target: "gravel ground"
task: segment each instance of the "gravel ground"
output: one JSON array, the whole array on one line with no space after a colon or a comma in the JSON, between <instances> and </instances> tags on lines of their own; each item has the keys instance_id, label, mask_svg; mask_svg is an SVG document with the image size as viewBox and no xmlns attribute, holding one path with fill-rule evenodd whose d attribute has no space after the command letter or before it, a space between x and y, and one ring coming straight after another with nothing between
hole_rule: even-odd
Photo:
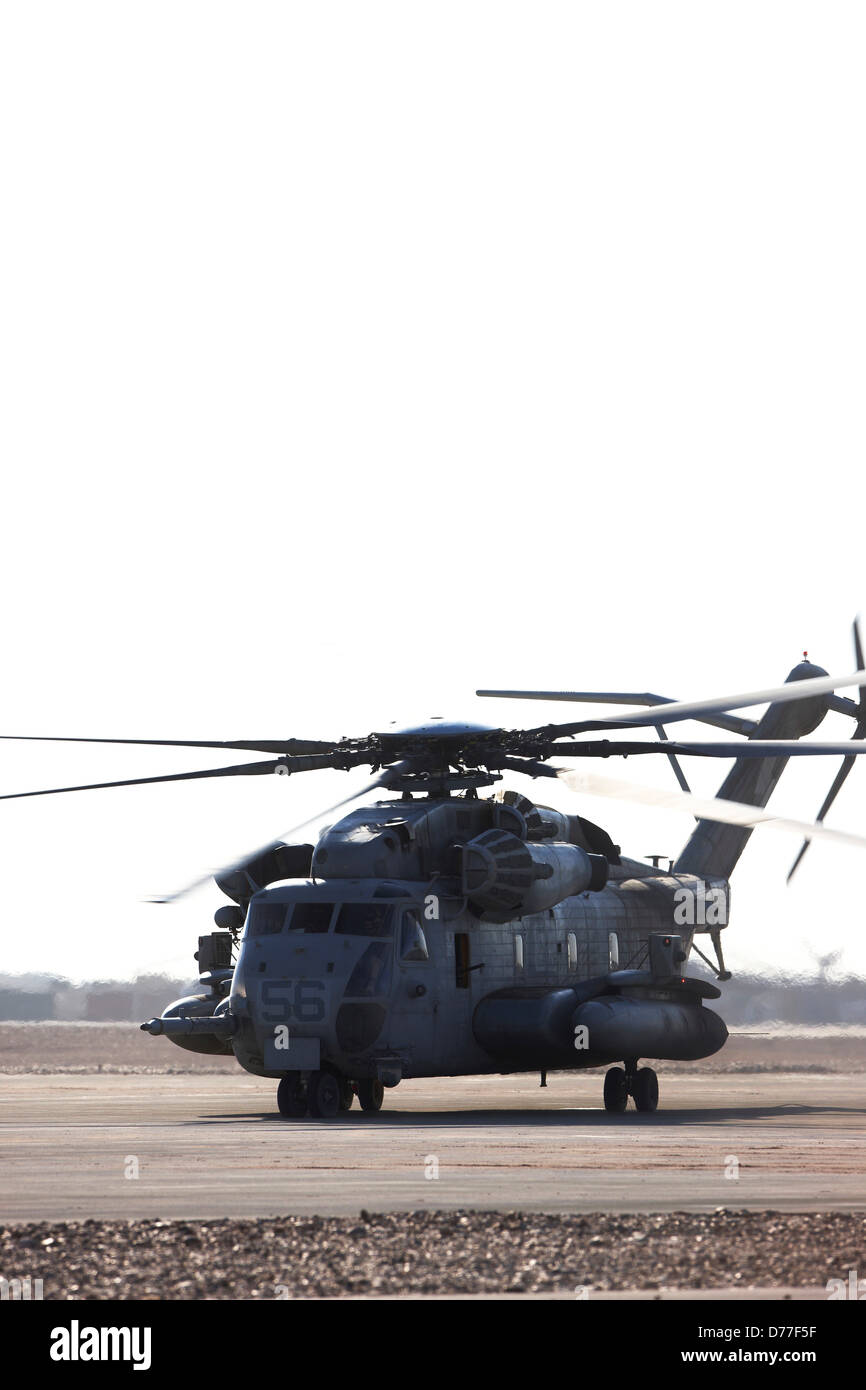
<instances>
[{"instance_id":1,"label":"gravel ground","mask_svg":"<svg viewBox=\"0 0 866 1390\"><path fill-rule=\"evenodd\" d=\"M711 1214L605 1215L559 1216L534 1213L424 1212L372 1215L362 1211L358 1218L289 1217L267 1220L169 1221L42 1223L0 1229L0 1275L44 1279L44 1299L262 1299L358 1295L551 1293L555 1291L676 1288L823 1287L829 1278L847 1278L848 1268L866 1269L866 1219L862 1214L749 1212L721 1208Z\"/></svg>"}]
</instances>

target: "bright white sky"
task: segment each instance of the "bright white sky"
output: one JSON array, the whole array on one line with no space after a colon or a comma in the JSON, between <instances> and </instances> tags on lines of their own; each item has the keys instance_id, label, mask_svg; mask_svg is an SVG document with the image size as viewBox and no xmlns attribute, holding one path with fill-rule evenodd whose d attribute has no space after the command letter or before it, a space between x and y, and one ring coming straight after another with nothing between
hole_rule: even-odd
<instances>
[{"instance_id":1,"label":"bright white sky","mask_svg":"<svg viewBox=\"0 0 866 1390\"><path fill-rule=\"evenodd\" d=\"M34 3L0 14L2 467L2 732L176 738L362 735L394 718L443 714L516 726L569 717L567 707L476 700L477 685L647 689L686 699L783 680L803 650L833 673L853 670L849 622L865 604L863 479L866 288L864 9L786 3L428 4ZM2 969L51 969L76 979L164 970L184 976L221 896L213 886L172 908L142 902L275 836L367 779L366 771L97 792L0 804L4 896ZM813 845L791 889L783 881L798 842L757 831L735 875L727 954L733 969L812 969L815 954L842 949L841 969L866 972L862 855ZM181 770L233 761L214 752L2 744L0 791ZM691 821L524 784L603 823L631 854L677 851ZM803 760L788 771L771 805L813 817L838 765ZM866 832L866 768L853 772L827 823ZM609 766L611 774L673 785L662 759ZM730 764L689 764L694 790L714 791ZM821 735L847 738L850 725L830 717Z\"/></svg>"}]
</instances>

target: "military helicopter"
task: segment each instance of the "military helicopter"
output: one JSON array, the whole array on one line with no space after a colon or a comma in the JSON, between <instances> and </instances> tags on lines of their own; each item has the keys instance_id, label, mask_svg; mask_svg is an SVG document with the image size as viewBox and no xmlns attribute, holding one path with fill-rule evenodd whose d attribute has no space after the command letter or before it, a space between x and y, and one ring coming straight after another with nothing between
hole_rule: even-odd
<instances>
[{"instance_id":1,"label":"military helicopter","mask_svg":"<svg viewBox=\"0 0 866 1390\"><path fill-rule=\"evenodd\" d=\"M651 693L478 690L478 696L645 706L637 712L515 730L441 720L334 742L293 739L219 742L139 739L48 740L258 751L274 755L265 761L159 776L11 794L0 799L215 777L276 775L367 765L380 774L367 787L213 876L231 902L215 912L215 931L198 938L201 992L173 1003L141 1029L197 1052L233 1056L248 1073L278 1081L277 1106L284 1117L332 1118L358 1100L363 1111L378 1112L386 1089L414 1077L540 1072L608 1067L602 1092L606 1110L652 1112L658 1107L658 1078L640 1059L696 1060L715 1054L728 1038L725 1023L704 1001L720 997L720 988L683 970L692 950L726 981L721 932L729 920L729 878L754 828L763 824L805 837L797 862L812 838L866 847L866 838L824 827L823 819L858 754L866 751L866 672L859 629L854 625L856 672L836 679L804 658L778 687L683 704ZM698 821L674 863L645 863L625 856L602 827L506 789L480 796L509 772L562 780L574 790L690 811ZM815 824L776 817L764 809L790 757L840 755L845 759ZM550 759L588 759L664 755L674 768L680 790L666 793L551 765ZM678 760L686 755L736 760L714 799L693 797ZM798 742L816 729L830 709L856 721L851 743ZM389 797L349 811L324 829L315 844L291 841L303 828L382 788ZM698 720L738 739L673 741L666 734L667 724ZM733 712L767 702L770 707L757 722ZM657 740L622 739L624 731L654 729ZM857 702L834 692L857 685ZM714 950L715 961L696 945L698 935Z\"/></svg>"}]
</instances>

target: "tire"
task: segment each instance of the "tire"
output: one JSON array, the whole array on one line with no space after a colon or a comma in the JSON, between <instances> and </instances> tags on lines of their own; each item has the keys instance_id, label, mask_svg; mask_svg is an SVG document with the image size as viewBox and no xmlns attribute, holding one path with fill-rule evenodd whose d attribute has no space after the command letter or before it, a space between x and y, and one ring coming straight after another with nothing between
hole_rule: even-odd
<instances>
[{"instance_id":1,"label":"tire","mask_svg":"<svg viewBox=\"0 0 866 1390\"><path fill-rule=\"evenodd\" d=\"M621 1113L625 1111L628 1103L628 1085L625 1071L621 1068L614 1067L607 1071L604 1082L604 1105L606 1110L613 1113Z\"/></svg>"},{"instance_id":2,"label":"tire","mask_svg":"<svg viewBox=\"0 0 866 1390\"><path fill-rule=\"evenodd\" d=\"M384 1096L384 1085L377 1079L364 1079L358 1081L357 1086L359 1102L362 1110L366 1112L377 1112L381 1110Z\"/></svg>"},{"instance_id":3,"label":"tire","mask_svg":"<svg viewBox=\"0 0 866 1390\"><path fill-rule=\"evenodd\" d=\"M352 1082L342 1076L339 1080L340 1084L340 1108L341 1112L347 1112L351 1110L354 1100L355 1093Z\"/></svg>"},{"instance_id":4,"label":"tire","mask_svg":"<svg viewBox=\"0 0 866 1390\"><path fill-rule=\"evenodd\" d=\"M278 1086L277 1095L277 1101L279 1112L284 1118L300 1118L306 1115L308 1106L307 1096L297 1073L289 1073L281 1079Z\"/></svg>"},{"instance_id":5,"label":"tire","mask_svg":"<svg viewBox=\"0 0 866 1390\"><path fill-rule=\"evenodd\" d=\"M340 1110L341 1094L340 1081L331 1071L315 1071L309 1078L308 1087L309 1113L316 1118L327 1119L334 1118Z\"/></svg>"},{"instance_id":6,"label":"tire","mask_svg":"<svg viewBox=\"0 0 866 1390\"><path fill-rule=\"evenodd\" d=\"M654 1112L658 1107L659 1089L657 1076L653 1068L639 1068L635 1076L633 1087L633 1095L637 1110L646 1113Z\"/></svg>"}]
</instances>

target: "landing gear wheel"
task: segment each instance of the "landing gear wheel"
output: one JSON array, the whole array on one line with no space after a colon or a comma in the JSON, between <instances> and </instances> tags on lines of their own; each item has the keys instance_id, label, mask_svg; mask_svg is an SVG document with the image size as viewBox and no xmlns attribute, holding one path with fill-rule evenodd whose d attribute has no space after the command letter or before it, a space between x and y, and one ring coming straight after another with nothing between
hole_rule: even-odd
<instances>
[{"instance_id":1,"label":"landing gear wheel","mask_svg":"<svg viewBox=\"0 0 866 1390\"><path fill-rule=\"evenodd\" d=\"M339 1077L340 1095L340 1103L339 1107L342 1112L348 1112L352 1107L354 1099L354 1089L352 1084L347 1078Z\"/></svg>"},{"instance_id":2,"label":"landing gear wheel","mask_svg":"<svg viewBox=\"0 0 866 1390\"><path fill-rule=\"evenodd\" d=\"M614 1067L607 1071L604 1082L604 1106L608 1112L621 1113L625 1111L628 1103L628 1083L625 1070L621 1068Z\"/></svg>"},{"instance_id":3,"label":"landing gear wheel","mask_svg":"<svg viewBox=\"0 0 866 1390\"><path fill-rule=\"evenodd\" d=\"M306 1114L308 1105L307 1096L298 1073L290 1073L282 1078L279 1083L277 1093L277 1101L279 1112L282 1116L289 1118L301 1118Z\"/></svg>"},{"instance_id":4,"label":"landing gear wheel","mask_svg":"<svg viewBox=\"0 0 866 1390\"><path fill-rule=\"evenodd\" d=\"M334 1118L340 1109L341 1093L340 1084L337 1077L329 1071L316 1071L311 1074L307 1087L310 1113L314 1118Z\"/></svg>"},{"instance_id":5,"label":"landing gear wheel","mask_svg":"<svg viewBox=\"0 0 866 1390\"><path fill-rule=\"evenodd\" d=\"M359 1100L362 1110L368 1112L378 1112L382 1106L384 1095L384 1085L377 1079L364 1079L358 1081L357 1086Z\"/></svg>"},{"instance_id":6,"label":"landing gear wheel","mask_svg":"<svg viewBox=\"0 0 866 1390\"><path fill-rule=\"evenodd\" d=\"M641 1112L653 1112L657 1109L659 1094L658 1077L652 1068L647 1067L638 1069L633 1080L632 1093L637 1110Z\"/></svg>"}]
</instances>

